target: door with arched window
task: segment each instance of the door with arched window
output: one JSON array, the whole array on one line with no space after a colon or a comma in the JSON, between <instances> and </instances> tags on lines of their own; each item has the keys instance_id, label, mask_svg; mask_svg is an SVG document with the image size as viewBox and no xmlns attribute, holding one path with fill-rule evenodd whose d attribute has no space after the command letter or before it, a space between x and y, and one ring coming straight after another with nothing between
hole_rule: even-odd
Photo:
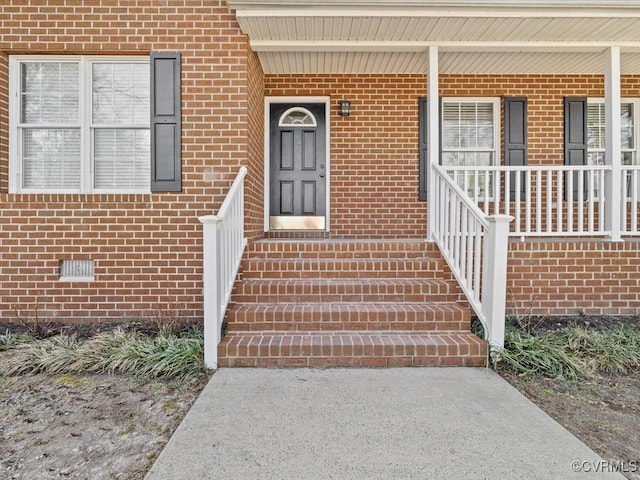
<instances>
[{"instance_id":1,"label":"door with arched window","mask_svg":"<svg viewBox=\"0 0 640 480\"><path fill-rule=\"evenodd\" d=\"M326 222L326 193L327 188L325 104L307 103L303 104L273 103L270 106L270 131L269 226L271 230L324 230Z\"/></svg>"}]
</instances>

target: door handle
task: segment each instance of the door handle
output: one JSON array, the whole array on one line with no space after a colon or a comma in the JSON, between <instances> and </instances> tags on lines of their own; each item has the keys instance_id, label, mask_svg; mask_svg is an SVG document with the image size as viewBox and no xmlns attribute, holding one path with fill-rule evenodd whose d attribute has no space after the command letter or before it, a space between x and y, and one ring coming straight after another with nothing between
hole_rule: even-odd
<instances>
[{"instance_id":1,"label":"door handle","mask_svg":"<svg viewBox=\"0 0 640 480\"><path fill-rule=\"evenodd\" d=\"M324 173L320 173L320 178L324 178L325 176L325 174Z\"/></svg>"}]
</instances>

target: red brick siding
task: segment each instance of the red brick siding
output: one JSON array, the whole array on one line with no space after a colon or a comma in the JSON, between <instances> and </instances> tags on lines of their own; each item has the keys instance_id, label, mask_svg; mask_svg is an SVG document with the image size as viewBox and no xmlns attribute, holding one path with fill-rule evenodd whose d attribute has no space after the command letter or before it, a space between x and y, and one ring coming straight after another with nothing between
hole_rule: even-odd
<instances>
[{"instance_id":1,"label":"red brick siding","mask_svg":"<svg viewBox=\"0 0 640 480\"><path fill-rule=\"evenodd\" d=\"M563 101L566 96L604 97L604 77L599 75L441 75L441 83L440 94L445 97L467 96L482 97L525 96L528 100L528 160L530 165L557 163L562 164L564 155L564 108ZM627 76L621 78L621 93L623 97L640 97L640 76ZM502 159L503 152L499 155Z\"/></svg>"},{"instance_id":2,"label":"red brick siding","mask_svg":"<svg viewBox=\"0 0 640 480\"><path fill-rule=\"evenodd\" d=\"M0 319L11 319L17 310L31 315L37 299L42 318L72 318L80 320L148 316L159 310L197 319L202 315L201 226L196 217L217 211L237 169L248 159L248 43L223 1L194 1L106 0L88 2L57 0L10 1L0 5L0 199ZM44 195L8 193L7 56L13 54L72 54L145 55L158 50L180 51L182 55L182 131L183 193L157 193L141 195ZM59 261L66 258L95 259L96 282L63 283L58 281Z\"/></svg>"},{"instance_id":3,"label":"red brick siding","mask_svg":"<svg viewBox=\"0 0 640 480\"><path fill-rule=\"evenodd\" d=\"M508 271L507 314L522 316L533 315L597 314L632 315L640 314L640 243L636 240L622 242L592 241L540 241L512 242L509 248Z\"/></svg>"},{"instance_id":4,"label":"red brick siding","mask_svg":"<svg viewBox=\"0 0 640 480\"><path fill-rule=\"evenodd\" d=\"M264 80L262 68L255 53L248 52L249 68L249 101L248 106L249 110L248 121L248 166L249 172L246 182L245 207L246 211L245 220L246 238L258 238L264 236Z\"/></svg>"}]
</instances>

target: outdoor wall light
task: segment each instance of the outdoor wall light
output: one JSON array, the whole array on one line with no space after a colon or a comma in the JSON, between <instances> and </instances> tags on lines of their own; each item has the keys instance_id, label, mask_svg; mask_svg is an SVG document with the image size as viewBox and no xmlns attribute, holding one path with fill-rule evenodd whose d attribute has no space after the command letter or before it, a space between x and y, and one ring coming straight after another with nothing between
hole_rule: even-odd
<instances>
[{"instance_id":1,"label":"outdoor wall light","mask_svg":"<svg viewBox=\"0 0 640 480\"><path fill-rule=\"evenodd\" d=\"M340 115L343 116L349 116L350 114L350 101L348 100L340 100L339 103L340 111Z\"/></svg>"}]
</instances>

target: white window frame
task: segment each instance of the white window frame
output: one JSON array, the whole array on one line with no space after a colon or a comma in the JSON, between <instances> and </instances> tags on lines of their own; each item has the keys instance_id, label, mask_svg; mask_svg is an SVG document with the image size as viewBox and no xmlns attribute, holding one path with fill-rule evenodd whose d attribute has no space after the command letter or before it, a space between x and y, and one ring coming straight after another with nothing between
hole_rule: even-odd
<instances>
[{"instance_id":1,"label":"white window frame","mask_svg":"<svg viewBox=\"0 0 640 480\"><path fill-rule=\"evenodd\" d=\"M473 152L481 151L493 153L493 160L492 165L500 165L500 134L501 130L500 119L500 98L496 97L444 97L442 98L440 115L442 123L443 114L443 110L446 103L468 103L472 104L483 103L489 103L493 104L493 148L481 150L476 149L456 150L445 150L441 144L441 147L442 152L455 151L466 152L464 151ZM446 164L442 166L446 168Z\"/></svg>"},{"instance_id":2,"label":"white window frame","mask_svg":"<svg viewBox=\"0 0 640 480\"><path fill-rule=\"evenodd\" d=\"M71 55L12 55L9 59L9 193L76 193L87 194L122 193L129 194L150 193L151 189L150 174L147 186L141 189L100 189L94 188L94 170L92 108L92 90L90 86L91 76L91 66L95 63L133 63L150 64L149 56L93 56ZM81 135L80 156L81 172L79 189L47 188L22 188L22 139L20 133L20 114L21 100L20 96L21 82L21 66L23 62L79 63L79 118ZM119 125L118 128L127 128L127 125ZM150 128L150 116L148 122L146 128Z\"/></svg>"},{"instance_id":3,"label":"white window frame","mask_svg":"<svg viewBox=\"0 0 640 480\"><path fill-rule=\"evenodd\" d=\"M623 104L632 104L633 118L634 119L633 132L634 148L630 149L621 149L621 153L630 152L632 153L632 161L631 165L638 165L640 162L640 158L638 154L638 139L640 119L640 98L621 98L620 103ZM605 98L593 98L589 97L587 100L587 105L592 104L599 104L603 105L605 102ZM605 153L605 148L600 148L596 149L590 148L587 144L587 156L591 153Z\"/></svg>"},{"instance_id":4,"label":"white window frame","mask_svg":"<svg viewBox=\"0 0 640 480\"><path fill-rule=\"evenodd\" d=\"M440 145L441 153L450 152L488 152L492 154L492 161L489 166L501 165L501 157L500 157L501 113L500 109L501 101L500 97L443 97L441 101L440 114L440 122L443 123L444 107L446 103L467 103L471 104L484 103L491 103L493 108L493 149L458 149L452 150L444 148L442 139ZM471 197L477 201L482 200L493 200L495 196L495 173L489 173L489 183L487 191L480 184L483 176L479 177L472 171L463 171L461 172L455 172L453 176L457 181L459 186ZM442 166L445 170L449 167L454 168L457 166L447 165L443 163ZM475 165L479 168L483 168L485 166ZM468 166L472 168L475 166Z\"/></svg>"}]
</instances>

